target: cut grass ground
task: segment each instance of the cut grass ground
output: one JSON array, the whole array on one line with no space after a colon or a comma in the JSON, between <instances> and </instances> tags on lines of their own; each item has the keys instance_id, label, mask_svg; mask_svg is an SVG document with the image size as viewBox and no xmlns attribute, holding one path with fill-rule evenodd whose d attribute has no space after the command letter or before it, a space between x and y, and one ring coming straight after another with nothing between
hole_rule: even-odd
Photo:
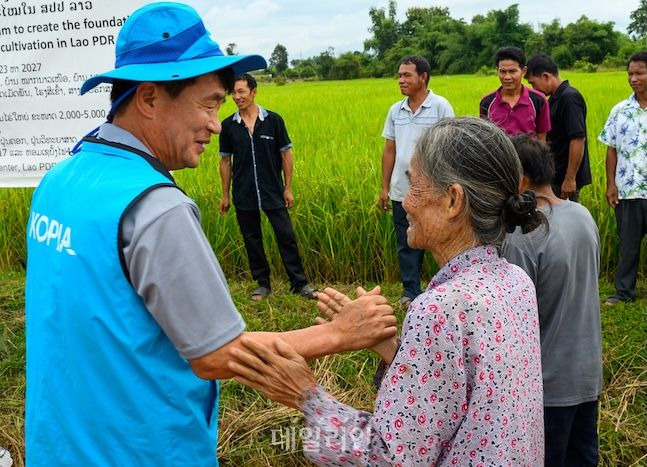
<instances>
[{"instance_id":1,"label":"cut grass ground","mask_svg":"<svg viewBox=\"0 0 647 467\"><path fill-rule=\"evenodd\" d=\"M601 466L632 466L647 465L647 339L647 302L644 298L636 302L602 310L605 391L601 396L599 425ZM256 392L229 381L223 383L220 410L219 456L224 466L293 466L308 465L300 449L298 432L302 420L298 412L270 402ZM17 466L24 466L24 421L25 357L24 332L24 272L1 272L0 277L0 446L8 448ZM243 280L230 283L232 295L250 330L286 330L310 325L316 314L313 304L289 293L285 284L274 282L274 292L269 299L257 304L247 299L253 285ZM311 364L319 382L344 402L356 407L371 410L375 392L370 383L377 361L368 351L327 357ZM399 297L399 284L385 285L385 294L393 305ZM601 286L603 297L613 289L604 282ZM647 296L646 283L638 290L641 297ZM343 291L351 291L351 286L339 286Z\"/></svg>"}]
</instances>

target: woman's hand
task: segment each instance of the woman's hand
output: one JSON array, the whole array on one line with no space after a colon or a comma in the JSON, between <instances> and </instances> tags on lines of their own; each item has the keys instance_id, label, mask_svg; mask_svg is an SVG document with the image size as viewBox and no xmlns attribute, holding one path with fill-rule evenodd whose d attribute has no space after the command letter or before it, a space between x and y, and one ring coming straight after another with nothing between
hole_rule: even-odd
<instances>
[{"instance_id":1,"label":"woman's hand","mask_svg":"<svg viewBox=\"0 0 647 467\"><path fill-rule=\"evenodd\" d=\"M314 318L317 324L321 324L339 319L343 319L347 314L352 312L358 301L354 301L344 294L332 288L327 288L318 294L319 299L317 306L320 310L328 319L321 317ZM398 346L395 332L391 335L369 347L388 364L392 361ZM381 288L378 286L368 292L361 287L356 288L358 297L379 296L381 299ZM396 324L395 317L391 315L393 319L393 327Z\"/></svg>"},{"instance_id":2,"label":"woman's hand","mask_svg":"<svg viewBox=\"0 0 647 467\"><path fill-rule=\"evenodd\" d=\"M241 341L241 347L232 349L231 354L235 360L228 362L228 368L237 375L233 378L240 383L253 388L261 392L271 399L293 408L300 408L307 394L308 390L316 386L316 382L305 360L289 345L278 337L273 343L273 350L247 336L242 336Z\"/></svg>"}]
</instances>

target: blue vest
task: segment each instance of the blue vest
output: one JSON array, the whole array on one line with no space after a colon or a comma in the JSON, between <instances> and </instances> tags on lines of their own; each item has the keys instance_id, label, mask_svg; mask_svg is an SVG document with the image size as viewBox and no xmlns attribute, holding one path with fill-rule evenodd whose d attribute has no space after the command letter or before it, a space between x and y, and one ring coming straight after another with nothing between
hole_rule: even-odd
<instances>
[{"instance_id":1,"label":"blue vest","mask_svg":"<svg viewBox=\"0 0 647 467\"><path fill-rule=\"evenodd\" d=\"M157 160L128 146L88 139L79 153L55 166L43 179L33 196L27 230L26 329L27 334L26 459L29 465L66 465L109 466L218 465L216 456L218 401L218 384L197 377L147 310L129 282L123 262L119 231L124 214L133 203L150 190L160 186L176 186L171 176Z\"/></svg>"}]
</instances>

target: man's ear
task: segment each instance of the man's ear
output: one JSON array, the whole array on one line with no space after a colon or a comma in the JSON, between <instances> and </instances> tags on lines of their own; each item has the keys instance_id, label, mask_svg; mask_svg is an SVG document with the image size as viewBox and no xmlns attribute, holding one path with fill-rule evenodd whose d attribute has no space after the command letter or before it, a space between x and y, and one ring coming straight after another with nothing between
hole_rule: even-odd
<instances>
[{"instance_id":1,"label":"man's ear","mask_svg":"<svg viewBox=\"0 0 647 467\"><path fill-rule=\"evenodd\" d=\"M465 193L463 188L459 183L454 183L448 188L447 193L447 201L448 213L450 218L456 218L462 215L464 211L465 205Z\"/></svg>"},{"instance_id":2,"label":"man's ear","mask_svg":"<svg viewBox=\"0 0 647 467\"><path fill-rule=\"evenodd\" d=\"M160 94L162 91L161 87L157 84L150 82L144 82L138 86L133 99L138 112L141 116L149 119L153 118L157 110L157 105L159 101Z\"/></svg>"},{"instance_id":3,"label":"man's ear","mask_svg":"<svg viewBox=\"0 0 647 467\"><path fill-rule=\"evenodd\" d=\"M526 76L528 68L525 65L521 70L522 74L522 78Z\"/></svg>"}]
</instances>

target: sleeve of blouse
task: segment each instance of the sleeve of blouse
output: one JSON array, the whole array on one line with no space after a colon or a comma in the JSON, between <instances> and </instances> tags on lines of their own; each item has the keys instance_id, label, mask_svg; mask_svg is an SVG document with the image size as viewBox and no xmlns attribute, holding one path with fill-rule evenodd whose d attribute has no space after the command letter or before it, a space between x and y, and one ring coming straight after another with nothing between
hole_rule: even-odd
<instances>
[{"instance_id":1,"label":"sleeve of blouse","mask_svg":"<svg viewBox=\"0 0 647 467\"><path fill-rule=\"evenodd\" d=\"M371 414L365 411L357 410L341 403L325 392L320 386L311 391L302 408L305 414L306 426L303 435L303 447L305 455L315 464L324 466L365 465L380 465L386 463L390 458L379 432L371 424Z\"/></svg>"},{"instance_id":2,"label":"sleeve of blouse","mask_svg":"<svg viewBox=\"0 0 647 467\"><path fill-rule=\"evenodd\" d=\"M334 400L319 388L311 393L304 406L309 434L316 439L312 442L304 442L304 449L312 461L320 465L410 465L419 463L429 465L436 461L444 450L448 449L453 435L467 411L467 386L460 347L462 336L458 318L449 318L445 312L448 306L446 296L438 300L436 294L426 294L422 300L414 302L403 325L402 344L382 383L375 405L375 414L355 410Z\"/></svg>"}]
</instances>

